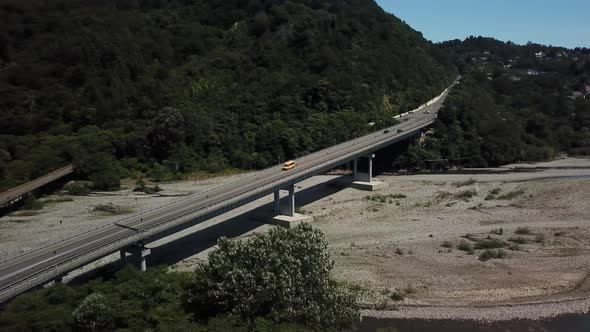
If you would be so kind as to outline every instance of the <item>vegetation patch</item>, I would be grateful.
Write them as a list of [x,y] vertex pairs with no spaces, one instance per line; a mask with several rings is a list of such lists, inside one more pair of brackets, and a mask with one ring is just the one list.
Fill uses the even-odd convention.
[[359,292],[332,279],[331,274],[334,264],[329,254],[328,245],[321,232],[304,223],[292,229],[277,228],[246,241],[233,241],[223,238],[219,240],[219,249],[210,253],[207,261],[202,263],[192,272],[170,272],[163,268],[154,268],[142,273],[128,266],[117,273],[108,281],[97,280],[78,287],[72,287],[61,284],[24,294],[6,305],[0,313],[0,326],[2,331],[189,331],[236,332],[259,331],[352,331],[359,320],[359,311],[355,293]]
[[491,190],[485,198],[485,200],[492,200],[496,199],[498,194],[500,194],[501,190],[500,188],[493,188],[495,189]]
[[485,239],[487,240],[482,240],[478,241],[475,245],[475,249],[490,249],[503,248],[509,245],[505,242],[501,240],[497,239]]
[[465,181],[461,182],[454,183],[454,186],[459,187],[469,186],[477,183],[477,181],[475,179],[471,178],[470,179]]
[[453,248],[454,246],[453,242],[449,241],[444,241],[441,245],[441,247],[448,248]]
[[473,245],[465,240],[462,239],[457,246],[457,249],[464,251],[471,254],[475,251],[474,250]]
[[492,234],[499,235],[503,235],[504,233],[504,232],[503,228],[497,228],[499,229],[494,229],[489,232]]
[[72,197],[68,197],[58,196],[60,197],[49,199],[47,199],[43,200],[43,203],[46,204],[54,204],[66,202],[72,202],[74,199]]
[[375,195],[370,195],[365,197],[365,199],[372,202],[383,203],[393,203],[394,198],[395,199],[402,199],[407,197],[406,195],[402,194],[391,194],[387,195],[377,194],[373,194]]
[[518,227],[515,231],[514,233],[518,235],[529,235],[533,234],[532,230],[528,227]]
[[511,191],[505,194],[498,197],[497,199],[500,200],[510,200],[515,198],[524,194],[526,192],[522,189],[518,189],[518,190]]
[[526,238],[522,236],[519,236],[515,238],[514,237],[507,240],[509,241],[520,245],[524,244],[528,244],[530,242],[529,239]]
[[469,201],[472,198],[478,196],[477,191],[475,190],[466,190],[454,194],[454,196],[456,199],[460,199],[465,201]]
[[486,261],[492,259],[501,259],[506,257],[507,253],[502,249],[486,249],[486,250],[482,252],[479,256],[479,260],[482,261]]

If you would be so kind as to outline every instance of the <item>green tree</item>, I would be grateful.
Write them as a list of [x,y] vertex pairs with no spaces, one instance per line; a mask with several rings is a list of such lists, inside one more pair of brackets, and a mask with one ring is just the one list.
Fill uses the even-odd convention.
[[264,317],[276,322],[292,322],[304,324],[322,330],[333,328],[339,330],[352,328],[359,319],[359,313],[354,296],[330,278],[330,274],[334,264],[327,250],[327,243],[321,232],[306,224],[302,224],[293,229],[275,228],[265,235],[259,235],[248,241],[233,241],[223,238],[219,240],[219,249],[209,254],[208,262],[200,265],[196,270],[187,293],[187,305],[197,318],[214,317],[221,314],[226,314],[241,320],[252,321],[257,317]]

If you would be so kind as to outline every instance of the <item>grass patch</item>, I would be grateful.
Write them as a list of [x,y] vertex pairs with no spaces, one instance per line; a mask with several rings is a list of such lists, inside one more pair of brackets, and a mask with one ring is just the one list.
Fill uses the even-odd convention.
[[47,199],[42,202],[45,204],[53,204],[67,202],[72,202],[74,199],[70,197],[66,197],[60,196],[61,197],[51,199]]
[[471,178],[469,180],[461,182],[454,183],[454,184],[456,187],[460,187],[469,186],[474,184],[478,182],[475,179]]
[[509,245],[505,242],[498,239],[488,239],[490,240],[485,239],[487,240],[482,240],[477,242],[475,246],[475,249],[492,249],[503,248]]
[[454,197],[457,199],[461,199],[465,201],[467,201],[472,198],[478,196],[477,191],[473,190],[468,190],[464,191],[454,194]]
[[391,299],[395,301],[400,301],[404,300],[405,296],[402,292],[396,291],[397,292],[393,292],[390,296]]
[[514,251],[520,251],[521,249],[520,245],[515,243],[511,244],[508,248],[509,250]]
[[435,198],[439,200],[443,200],[445,199],[453,196],[453,194],[449,192],[444,191],[440,191],[435,194]]
[[539,233],[540,234],[536,234],[535,239],[535,243],[544,243],[546,241],[546,237],[545,234]]
[[529,242],[530,241],[526,238],[522,236],[519,236],[515,238],[510,238],[508,241],[518,244],[528,244]]
[[491,190],[485,198],[485,200],[492,200],[496,199],[497,195],[501,192],[501,189],[499,188],[493,188],[495,189]]
[[375,195],[370,195],[365,197],[366,200],[374,202],[383,203],[393,203],[394,198],[395,199],[402,199],[407,197],[406,195],[402,194],[392,194],[388,195],[374,194]]
[[482,261],[486,261],[492,259],[501,259],[506,257],[507,253],[502,249],[488,249],[484,251],[479,255],[479,260]]
[[474,252],[473,247],[470,243],[465,240],[461,240],[457,246],[457,249],[464,251],[468,253],[472,253]]
[[19,211],[16,211],[10,214],[10,216],[19,217],[26,217],[35,216],[39,214],[39,212],[34,210],[23,210]]
[[531,235],[532,233],[531,229],[527,227],[518,227],[515,231],[514,233],[518,235]]
[[447,248],[453,248],[454,246],[452,242],[450,241],[444,241],[441,245],[442,247]]
[[522,189],[518,189],[507,193],[498,197],[497,199],[502,200],[510,200],[515,198],[524,194],[526,192]]
[[490,231],[490,234],[501,235],[503,235],[504,231],[503,228],[498,228],[500,229],[494,229]]

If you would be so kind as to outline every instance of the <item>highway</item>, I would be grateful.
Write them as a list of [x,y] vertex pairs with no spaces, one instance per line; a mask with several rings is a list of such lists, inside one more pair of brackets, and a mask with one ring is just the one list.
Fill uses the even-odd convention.
[[297,159],[297,167],[288,171],[283,171],[279,165],[257,172],[246,178],[205,192],[188,196],[165,206],[133,215],[103,227],[45,247],[28,252],[0,263],[0,303],[26,290],[49,281],[79,267],[141,241],[147,242],[162,233],[171,232],[185,224],[213,217],[315,175],[321,174],[342,164],[419,133],[421,129],[430,125],[436,120],[436,114],[446,96],[445,92],[440,99],[421,110],[402,118],[401,123],[388,129],[387,133],[383,130],[319,151]]
[[36,179],[9,190],[0,194],[0,207],[9,204],[14,201],[33,191],[54,181],[70,174],[74,171],[73,165],[69,165],[56,170]]

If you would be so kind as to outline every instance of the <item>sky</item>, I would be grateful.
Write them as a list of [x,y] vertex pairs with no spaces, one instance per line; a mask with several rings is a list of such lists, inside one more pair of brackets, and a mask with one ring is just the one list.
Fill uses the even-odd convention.
[[573,47],[590,47],[590,0],[375,0],[386,11],[391,13],[403,20],[415,29],[423,33],[424,37],[435,42],[453,39],[463,39],[471,35],[478,36],[493,37],[500,40],[524,44],[530,41],[537,43],[556,46]]

